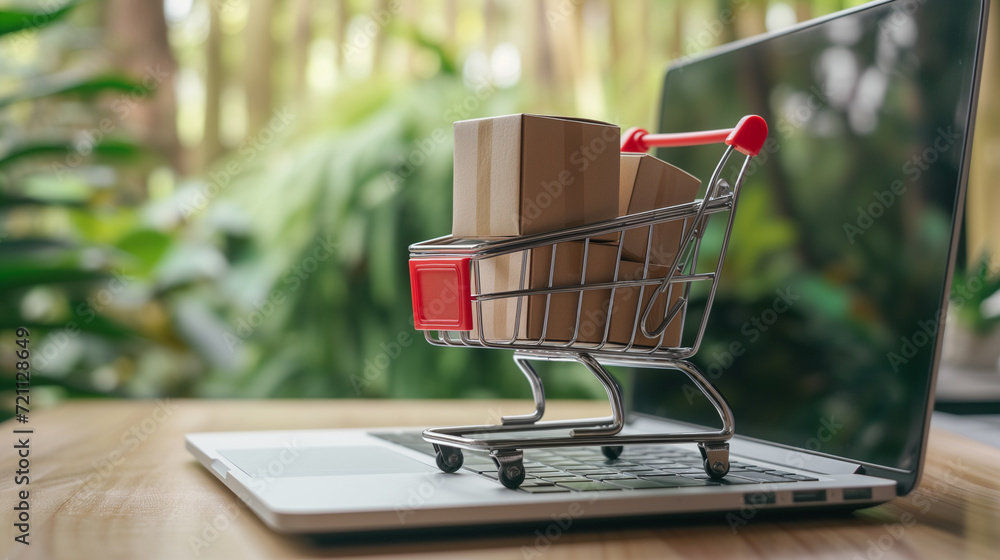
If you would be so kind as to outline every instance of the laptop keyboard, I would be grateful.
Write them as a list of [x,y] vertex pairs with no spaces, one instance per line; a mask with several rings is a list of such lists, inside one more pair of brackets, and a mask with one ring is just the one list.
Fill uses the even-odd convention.
[[[730,473],[721,481],[712,479],[705,474],[699,452],[675,445],[627,445],[620,458],[612,460],[605,458],[599,447],[583,447],[532,449],[525,450],[523,463],[527,474],[518,491],[530,493],[547,493],[613,491],[728,485],[745,485],[818,480],[807,476],[775,469],[760,467],[741,461],[731,461]],[[370,435],[434,457],[434,447],[422,439],[420,432],[372,433]],[[487,453],[463,450],[464,461],[462,469],[495,481],[499,484],[496,467]]]

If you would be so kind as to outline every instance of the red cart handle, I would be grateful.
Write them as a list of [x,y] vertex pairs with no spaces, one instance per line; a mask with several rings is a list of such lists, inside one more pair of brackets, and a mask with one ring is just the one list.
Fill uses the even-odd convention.
[[632,128],[626,131],[622,138],[621,151],[626,152],[644,153],[653,147],[675,147],[722,143],[732,146],[739,152],[749,156],[756,156],[762,148],[768,133],[768,128],[764,119],[756,115],[747,115],[742,118],[734,128],[686,133],[652,134],[640,128]]

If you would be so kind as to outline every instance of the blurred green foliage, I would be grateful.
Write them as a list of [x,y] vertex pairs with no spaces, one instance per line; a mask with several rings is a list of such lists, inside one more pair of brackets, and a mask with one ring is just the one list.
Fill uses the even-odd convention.
[[[106,18],[120,5],[107,2],[71,2],[50,14],[0,8],[0,37],[10,55],[0,59],[0,342],[20,325],[32,329],[35,402],[44,403],[66,396],[316,397],[523,397],[530,392],[505,352],[432,348],[412,326],[406,263],[409,244],[449,233],[451,221],[452,121],[524,111],[580,115],[650,128],[665,62],[764,28],[769,2],[592,2],[553,25],[542,10],[502,10],[491,15],[464,1],[436,36],[418,23],[420,13],[397,13],[375,36],[365,33],[379,3],[353,0],[311,4],[313,12],[290,13],[311,3],[193,2],[190,15],[163,32],[180,67],[168,88],[147,88],[107,53]],[[737,272],[739,297],[757,301],[772,281],[753,268],[768,253],[780,254],[792,235],[765,197],[747,188],[740,212],[769,227],[733,244],[729,266]],[[190,160],[186,168],[131,132],[150,102],[178,91],[176,123]],[[504,34],[521,37],[518,81],[503,86],[467,79],[474,61],[490,65]],[[602,389],[587,376],[568,366],[546,376],[547,390],[555,397],[602,397]],[[278,52],[262,89],[248,76],[258,63],[248,48],[272,38]],[[857,0],[794,2],[799,19],[858,4]],[[266,90],[271,115],[232,119],[225,115],[261,110],[253,98]],[[287,32],[294,17],[313,23],[311,34]],[[265,4],[281,10],[258,27],[255,11]],[[307,95],[296,89],[311,80],[323,85],[321,94]],[[354,59],[347,48],[361,38],[368,52]],[[1,368],[8,368],[10,345],[0,344]],[[741,26],[718,19],[731,6]]]

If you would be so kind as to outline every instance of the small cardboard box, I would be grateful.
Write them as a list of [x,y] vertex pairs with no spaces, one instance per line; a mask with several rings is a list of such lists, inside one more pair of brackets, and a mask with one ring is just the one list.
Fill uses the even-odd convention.
[[605,123],[581,119],[522,114],[455,122],[453,209],[453,236],[469,238],[526,235],[553,231],[617,217],[619,194],[619,127]]
[[[700,186],[700,180],[678,168],[654,157],[644,154],[622,153],[621,157],[619,203],[619,214],[625,215],[662,208],[694,201]],[[674,221],[654,225],[649,263],[670,266],[679,248],[683,232],[683,221]],[[643,262],[645,258],[649,231],[647,226],[626,230],[623,242],[623,257],[633,261]]]
[[[552,294],[548,302],[548,319],[546,323],[546,295],[535,295],[518,298],[506,298],[481,302],[486,340],[495,342],[512,340],[535,341],[541,338],[543,331],[547,342],[568,342],[573,338],[579,306],[579,328],[576,343],[598,343],[602,341],[607,327],[611,290],[585,290],[581,301],[580,292]],[[540,289],[549,286],[549,275],[551,271],[553,287],[569,287],[580,285],[582,279],[588,284],[613,282],[618,247],[610,244],[591,243],[587,256],[586,277],[583,276],[583,242],[568,242],[557,245],[554,267],[551,246],[530,250],[526,259],[523,252],[482,260],[480,266],[478,293],[489,294],[526,289]],[[640,317],[656,288],[655,284],[645,288],[639,303],[639,287],[615,289],[608,340],[612,344],[628,344],[631,340],[637,312]],[[624,260],[619,263],[618,280],[642,279],[643,264]],[[663,342],[664,346],[677,346],[680,342],[680,321],[675,319],[667,329]],[[648,325],[655,327],[665,314],[666,297],[660,297]],[[664,278],[666,267],[650,265],[647,278]],[[643,337],[640,330],[633,343],[637,346],[654,346],[656,341]],[[474,312],[471,338],[478,339],[478,313]],[[679,299],[682,287],[676,286],[670,295],[671,306]],[[521,308],[518,316],[518,299]],[[526,264],[522,280],[522,270]]]

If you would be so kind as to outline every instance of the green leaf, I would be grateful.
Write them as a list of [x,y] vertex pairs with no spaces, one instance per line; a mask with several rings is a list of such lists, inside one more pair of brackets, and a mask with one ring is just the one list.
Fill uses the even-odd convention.
[[141,265],[140,272],[144,274],[149,272],[156,266],[171,244],[171,237],[161,232],[147,229],[133,232],[117,243],[118,248],[128,253],[137,259]]
[[28,11],[5,9],[0,11],[0,36],[28,29],[37,29],[60,19],[85,0],[74,0],[53,11]]
[[79,200],[62,200],[43,198],[16,196],[12,196],[0,194],[0,208],[8,208],[14,206],[55,206],[82,207],[85,203]]
[[148,153],[145,148],[137,144],[126,140],[110,139],[106,139],[96,144],[86,144],[87,154],[79,153],[79,145],[65,141],[48,141],[30,142],[15,146],[0,156],[0,168],[19,159],[30,157],[53,156],[84,155],[88,157],[95,157],[125,160],[133,160]]
[[70,245],[66,242],[53,239],[37,238],[7,239],[0,238],[0,262],[5,262],[9,259],[21,256],[37,256],[46,251],[63,251],[71,249]]
[[33,83],[27,88],[0,99],[0,108],[16,103],[56,95],[78,95],[89,97],[105,91],[137,92],[144,95],[150,93],[150,89],[139,83],[125,76],[113,74],[109,75],[80,77],[78,76],[64,77],[57,79],[47,79]]
[[0,330],[11,330],[24,326],[33,332],[48,331],[54,331],[67,328],[72,321],[73,327],[83,332],[99,334],[112,339],[125,340],[135,337],[135,330],[117,321],[96,313],[87,301],[70,301],[70,309],[75,311],[66,321],[55,323],[46,323],[29,320],[21,317],[0,317]]
[[17,289],[47,284],[56,284],[97,281],[107,277],[106,273],[100,271],[82,270],[71,264],[63,265],[56,265],[40,262],[36,259],[10,259],[0,264],[0,292]]

